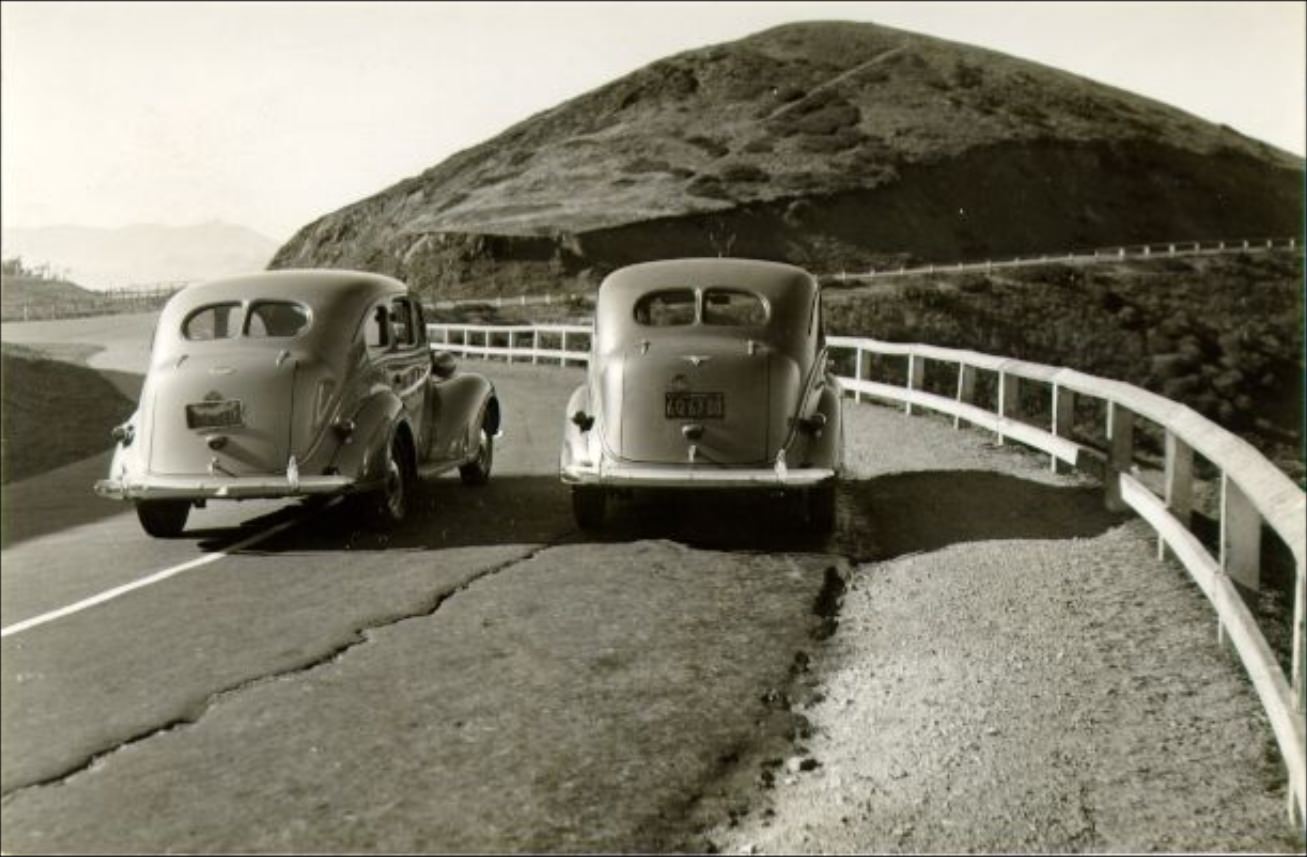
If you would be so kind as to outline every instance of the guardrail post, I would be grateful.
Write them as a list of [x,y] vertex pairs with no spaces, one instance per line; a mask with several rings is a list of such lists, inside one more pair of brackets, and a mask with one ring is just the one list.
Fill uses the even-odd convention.
[[[907,386],[910,391],[920,391],[924,382],[924,358],[910,352],[908,356],[908,369]],[[911,402],[906,403],[905,412],[908,416],[913,414],[913,407]]]
[[561,334],[561,347],[560,366],[565,366],[567,358],[566,356],[567,348],[567,332],[565,329]]
[[1307,569],[1304,565],[1303,556],[1297,556],[1293,621],[1292,678],[1294,696],[1298,713],[1303,715],[1307,710]]
[[[864,354],[861,346],[855,346],[855,380],[859,382],[864,381]],[[860,404],[863,400],[863,393],[859,390],[855,390],[854,400]]]
[[[1000,418],[1017,420],[1019,412],[1020,377],[999,371],[998,411]],[[998,435],[998,443],[1001,445],[1005,443],[1005,437],[1000,428]]]
[[[964,363],[959,363],[958,379],[956,399],[960,402],[968,404],[974,402],[974,395],[976,372],[975,367]],[[959,416],[954,416],[954,429],[960,429],[965,421]]]
[[1133,432],[1134,416],[1133,412],[1117,403],[1109,403],[1113,406],[1108,409],[1108,431],[1110,442],[1108,459],[1104,474],[1105,506],[1109,511],[1118,512],[1126,511],[1128,507],[1122,498],[1118,474],[1130,471],[1133,461]]
[[539,353],[540,345],[539,330],[533,326],[531,333],[532,343],[532,353],[531,360],[532,364],[538,364],[539,360]]
[[1259,577],[1261,534],[1261,520],[1258,512],[1242,489],[1230,478],[1228,473],[1223,472],[1221,481],[1220,562],[1222,568],[1229,577],[1242,585],[1255,591],[1259,589]]
[[[1171,515],[1187,528],[1190,524],[1192,515],[1192,492],[1193,452],[1192,448],[1168,429],[1165,438],[1165,475],[1164,496],[1167,507]],[[1165,558],[1167,552],[1164,539],[1158,536],[1157,555],[1159,559]]]
[[[1052,386],[1052,404],[1051,408],[1052,416],[1052,435],[1069,439],[1073,436],[1075,404],[1075,393],[1055,383]],[[1072,468],[1065,462],[1061,460],[1055,455],[1050,455],[1050,470],[1055,473],[1068,473]]]
[[508,346],[509,352],[507,356],[507,362],[511,365],[514,361],[514,353],[516,333],[511,330],[508,333]]

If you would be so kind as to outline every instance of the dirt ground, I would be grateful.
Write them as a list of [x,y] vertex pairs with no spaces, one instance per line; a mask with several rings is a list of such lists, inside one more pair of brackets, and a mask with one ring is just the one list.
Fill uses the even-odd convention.
[[[708,835],[708,846],[726,853],[1265,851],[1302,853],[1286,818],[1285,776],[1265,716],[1233,653],[1219,645],[1213,611],[1179,566],[1152,559],[1153,539],[1146,523],[1127,519],[1092,535],[961,540],[857,567],[844,596],[838,631],[809,671],[807,716],[813,735],[789,756],[757,759],[752,796]],[[861,445],[853,450],[853,467],[866,477],[908,459],[951,469],[983,466],[1046,484],[1078,484],[1048,472],[1045,457],[997,449],[981,432],[952,433],[930,418],[908,441],[922,447],[892,462]],[[884,407],[849,408],[851,436],[882,436],[903,417]],[[943,514],[933,524],[946,532],[951,516]]]

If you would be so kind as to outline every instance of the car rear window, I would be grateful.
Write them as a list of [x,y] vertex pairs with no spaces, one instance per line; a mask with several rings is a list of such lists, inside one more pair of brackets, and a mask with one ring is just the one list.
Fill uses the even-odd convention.
[[694,323],[696,314],[696,295],[692,289],[675,289],[655,292],[645,295],[638,300],[635,307],[635,320],[642,325],[654,327],[689,325]]
[[245,335],[254,338],[272,337],[271,338],[295,337],[309,325],[310,317],[307,308],[297,303],[274,301],[262,301],[252,304],[245,323]]
[[738,326],[759,326],[767,321],[767,306],[761,297],[753,293],[737,289],[712,288],[705,290],[702,322],[707,325]]
[[236,335],[241,307],[239,303],[231,302],[204,306],[194,311],[184,319],[182,326],[183,336],[190,340],[209,340],[229,338]]

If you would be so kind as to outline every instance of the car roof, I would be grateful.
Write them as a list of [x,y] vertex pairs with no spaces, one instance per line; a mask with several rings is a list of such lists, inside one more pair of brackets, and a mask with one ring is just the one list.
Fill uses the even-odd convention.
[[278,299],[304,302],[317,311],[330,311],[334,306],[407,291],[405,284],[391,277],[367,272],[332,269],[286,269],[258,272],[197,283],[184,288],[172,299],[180,310],[186,311],[218,301],[231,300]]
[[[158,353],[164,355],[196,347],[197,343],[184,340],[181,335],[181,324],[195,310],[215,303],[269,300],[291,301],[305,304],[312,310],[314,319],[310,329],[296,340],[299,347],[330,347],[332,343],[347,342],[353,337],[364,311],[376,300],[409,293],[404,283],[388,276],[358,271],[330,269],[284,269],[223,278],[187,286],[172,297],[165,306],[160,316],[155,348]],[[268,345],[280,344],[281,340],[268,340]],[[241,339],[243,345],[251,344],[249,340]]]
[[[803,350],[809,342],[813,305],[819,290],[815,278],[802,268],[784,263],[740,258],[683,258],[641,263],[614,271],[601,284],[596,300],[595,327],[599,352],[623,348],[625,343],[634,339],[699,337],[760,338],[786,350],[795,352]],[[643,295],[662,289],[712,287],[732,288],[755,292],[767,300],[771,311],[769,321],[761,328],[693,325],[658,328],[638,324],[634,318],[634,306]]]
[[600,285],[599,300],[604,301],[606,292],[624,303],[617,293],[623,293],[622,297],[639,295],[655,288],[725,286],[747,287],[771,299],[792,293],[797,285],[809,298],[817,289],[817,283],[810,273],[799,267],[785,263],[753,259],[704,257],[660,260],[631,265],[612,272]]

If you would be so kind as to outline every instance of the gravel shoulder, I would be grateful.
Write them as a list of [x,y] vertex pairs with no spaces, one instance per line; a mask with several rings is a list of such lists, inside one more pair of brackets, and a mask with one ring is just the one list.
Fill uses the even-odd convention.
[[[1039,538],[945,538],[938,549],[910,552],[857,566],[845,594],[837,633],[811,667],[806,715],[814,733],[788,757],[762,758],[747,806],[707,834],[711,846],[725,853],[842,852],[1261,851],[1302,853],[1287,823],[1284,773],[1265,716],[1233,653],[1218,644],[1214,613],[1179,565],[1155,560],[1153,536],[1142,520],[1108,521],[1098,534]],[[907,417],[887,407],[848,405],[850,467],[872,492],[924,463],[947,470],[993,469],[1024,482],[1075,489],[1082,480],[1050,474],[1046,457],[998,448],[980,431],[955,432],[942,419]],[[878,450],[864,439],[886,436],[904,440],[897,450]],[[934,524],[947,531],[951,518],[942,515]],[[985,501],[1001,506],[1011,500],[995,495]]]

